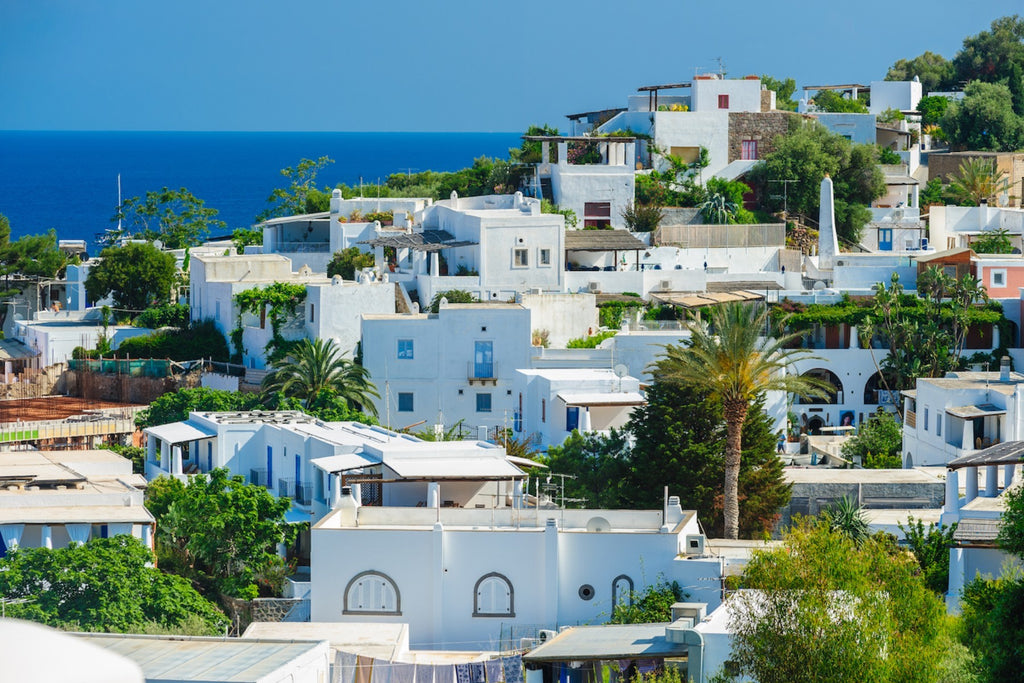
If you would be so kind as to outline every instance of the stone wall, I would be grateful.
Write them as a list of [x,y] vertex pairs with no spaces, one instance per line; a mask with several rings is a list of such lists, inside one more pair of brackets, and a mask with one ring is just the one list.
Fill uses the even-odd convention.
[[933,509],[941,507],[944,502],[945,486],[942,481],[931,483],[793,483],[790,504],[781,511],[780,528],[789,525],[796,514],[815,516],[845,496],[859,501],[864,509]]
[[67,370],[61,377],[68,395],[91,399],[96,399],[123,403],[148,404],[164,394],[187,388],[199,387],[200,372],[196,371],[181,375],[163,378],[135,377],[129,375]]
[[958,176],[961,164],[968,159],[978,158],[995,159],[998,171],[1004,172],[1009,183],[1010,207],[1022,207],[1021,197],[1024,193],[1024,154],[1018,153],[972,152],[938,153],[932,152],[928,156],[929,180],[940,178],[944,183],[948,183],[951,178]]
[[729,112],[728,161],[732,162],[741,159],[742,145],[743,140],[757,140],[757,158],[762,159],[775,149],[774,140],[778,136],[788,133],[790,117],[799,116],[793,112],[779,111],[757,113],[735,112]]

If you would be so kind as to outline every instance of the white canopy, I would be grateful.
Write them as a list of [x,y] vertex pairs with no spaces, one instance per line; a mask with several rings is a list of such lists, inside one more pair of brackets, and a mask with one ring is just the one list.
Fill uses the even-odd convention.
[[345,453],[313,459],[310,461],[314,466],[328,473],[336,473],[380,464],[380,460],[372,456],[358,453]]
[[197,440],[215,437],[215,433],[208,432],[193,425],[187,422],[176,422],[147,428],[144,431],[148,434],[170,444],[179,444]]

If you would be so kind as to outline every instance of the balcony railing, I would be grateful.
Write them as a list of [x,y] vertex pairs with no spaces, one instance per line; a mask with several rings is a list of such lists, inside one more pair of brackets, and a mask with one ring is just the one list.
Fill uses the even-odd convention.
[[275,249],[280,253],[321,253],[330,252],[330,242],[281,242],[274,245]]
[[278,497],[285,498],[291,498],[299,504],[307,506],[312,504],[312,484],[300,482],[298,483],[293,479],[278,479]]
[[477,363],[470,360],[467,364],[467,375],[468,379],[471,383],[475,381],[488,382],[496,382],[498,374],[498,363],[494,362],[488,363]]
[[254,468],[250,470],[250,483],[254,485],[261,486],[266,488],[268,484],[267,470],[262,468]]

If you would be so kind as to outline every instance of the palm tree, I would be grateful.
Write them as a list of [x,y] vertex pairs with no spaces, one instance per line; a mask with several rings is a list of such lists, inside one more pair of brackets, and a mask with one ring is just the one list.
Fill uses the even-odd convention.
[[324,392],[332,392],[349,403],[350,408],[360,408],[376,417],[377,411],[370,398],[379,398],[379,393],[369,379],[369,373],[364,367],[345,357],[333,339],[316,339],[312,341],[305,339],[297,344],[286,357],[272,364],[272,370],[263,380],[263,390],[269,392],[281,392],[286,396],[300,399],[307,408]]
[[995,159],[978,158],[968,158],[961,163],[956,177],[952,178],[947,190],[947,195],[961,205],[980,205],[982,201],[991,200],[1001,193],[1008,191],[1009,185],[1005,172],[999,170]]
[[725,463],[724,504],[724,526],[726,538],[738,538],[739,516],[738,483],[742,449],[742,428],[751,404],[764,391],[779,390],[810,397],[823,397],[832,392],[831,386],[817,378],[785,374],[786,367],[799,359],[814,358],[808,350],[785,348],[799,333],[787,334],[774,338],[762,338],[768,322],[768,311],[739,303],[731,303],[712,309],[709,326],[699,322],[689,324],[691,337],[687,346],[666,346],[666,359],[660,366],[666,373],[665,379],[700,388],[721,401],[727,431]]

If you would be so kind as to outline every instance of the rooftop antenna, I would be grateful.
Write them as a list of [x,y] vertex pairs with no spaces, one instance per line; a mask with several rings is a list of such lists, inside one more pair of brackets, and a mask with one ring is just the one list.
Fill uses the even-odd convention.
[[723,58],[719,56],[713,59],[718,63],[719,76],[724,80],[726,73],[724,65]]

